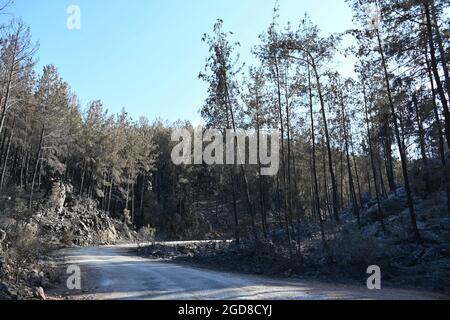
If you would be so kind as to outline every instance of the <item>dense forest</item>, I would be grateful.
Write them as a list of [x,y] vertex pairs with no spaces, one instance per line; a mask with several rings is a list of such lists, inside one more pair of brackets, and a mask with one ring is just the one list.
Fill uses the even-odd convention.
[[[315,225],[325,247],[330,236],[325,224],[341,225],[343,212],[351,211],[353,219],[361,225],[363,208],[374,198],[378,206],[377,219],[386,234],[391,232],[380,203],[391,194],[405,191],[409,217],[408,230],[411,241],[422,242],[413,197],[439,193],[445,195],[447,209],[450,216],[450,176],[447,151],[450,145],[450,31],[449,2],[444,0],[348,0],[354,13],[355,29],[340,34],[324,35],[307,15],[286,26],[278,25],[278,6],[273,11],[273,21],[262,34],[253,51],[258,64],[248,67],[239,61],[239,44],[232,33],[225,30],[225,22],[218,20],[211,33],[204,35],[206,64],[199,77],[208,84],[208,97],[200,111],[206,128],[262,131],[276,128],[281,136],[280,169],[276,176],[259,175],[261,165],[176,165],[171,162],[171,151],[178,141],[172,141],[171,134],[175,128],[185,128],[193,132],[195,127],[189,122],[168,123],[161,120],[131,119],[125,110],[112,116],[100,100],[81,106],[75,94],[52,64],[36,71],[38,49],[26,24],[17,19],[3,24],[0,45],[0,193],[3,198],[19,193],[26,194],[29,209],[34,207],[37,193],[47,191],[56,180],[71,183],[76,194],[94,199],[100,209],[138,229],[149,225],[164,239],[234,238],[238,243],[244,239],[272,239],[283,232],[284,243],[291,256],[301,255],[302,228],[306,223]],[[356,58],[355,77],[349,78],[337,72],[336,62],[338,58]],[[343,46],[343,39],[351,39],[352,46]]]

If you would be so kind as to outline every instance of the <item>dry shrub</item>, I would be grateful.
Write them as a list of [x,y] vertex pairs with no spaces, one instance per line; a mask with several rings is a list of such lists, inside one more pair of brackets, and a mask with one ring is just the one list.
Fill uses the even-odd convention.
[[156,229],[149,227],[151,226],[147,226],[141,228],[138,233],[139,237],[139,240],[145,242],[153,242],[155,239]]
[[111,244],[115,243],[118,239],[118,236],[117,231],[113,226],[111,229],[105,230],[100,230],[94,235],[96,238],[96,243],[103,244]]
[[353,230],[343,232],[339,237],[329,243],[330,253],[335,263],[339,265],[351,268],[358,268],[356,269],[366,268],[370,265],[377,264],[377,259],[380,255],[381,251],[381,247],[375,238],[368,237],[364,237],[358,229]]
[[23,275],[24,268],[29,268],[38,265],[39,258],[48,253],[48,246],[37,237],[38,229],[36,225],[17,222],[13,228],[12,226],[7,234],[6,241],[8,245],[9,249],[7,252],[8,263],[14,266],[13,272],[17,282]]
[[63,242],[61,243],[67,246],[70,246],[74,244],[75,236],[72,230],[64,230],[61,241]]

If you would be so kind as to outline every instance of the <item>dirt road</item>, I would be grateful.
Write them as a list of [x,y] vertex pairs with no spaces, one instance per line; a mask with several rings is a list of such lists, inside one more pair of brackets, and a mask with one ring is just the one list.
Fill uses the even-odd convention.
[[64,252],[68,264],[80,266],[81,272],[81,279],[82,291],[65,291],[62,295],[73,299],[118,300],[188,300],[207,299],[211,300],[222,299],[228,300],[279,299],[287,300],[298,299],[324,300],[329,299],[381,299],[385,300],[400,299],[441,299],[445,297],[432,293],[417,291],[390,289],[384,288],[378,291],[369,291],[364,285],[358,286],[324,283],[307,280],[287,280],[273,279],[265,277],[218,272],[158,261],[150,260],[135,256],[130,253],[129,247],[123,246],[110,247],[69,249]]

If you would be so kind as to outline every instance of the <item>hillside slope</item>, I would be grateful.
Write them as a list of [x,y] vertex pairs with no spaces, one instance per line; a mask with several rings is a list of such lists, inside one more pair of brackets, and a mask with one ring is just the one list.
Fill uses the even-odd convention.
[[77,246],[95,246],[135,241],[137,235],[120,221],[112,219],[108,214],[97,209],[96,201],[73,195],[71,185],[56,182],[47,194],[41,193],[36,195],[37,201],[31,210],[27,208],[27,194],[18,189],[11,191],[9,195],[2,199],[0,221],[0,299],[39,298],[45,298],[44,290],[52,286],[52,283],[59,280],[59,272],[49,256],[53,250],[64,247]]

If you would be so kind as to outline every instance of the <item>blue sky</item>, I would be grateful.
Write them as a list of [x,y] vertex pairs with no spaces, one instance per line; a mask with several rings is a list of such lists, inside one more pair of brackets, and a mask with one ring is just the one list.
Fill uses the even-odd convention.
[[[225,20],[225,28],[234,32],[234,40],[241,42],[240,52],[242,61],[252,62],[251,48],[258,44],[258,35],[265,31],[271,20],[274,0],[67,0],[15,0],[9,11],[17,17],[21,17],[30,26],[34,39],[40,43],[38,68],[51,63],[57,66],[63,78],[69,83],[84,105],[93,100],[101,99],[110,112],[117,113],[123,106],[135,120],[141,115],[153,119],[159,117],[173,121],[181,119],[200,123],[199,111],[206,95],[206,85],[196,77],[203,70],[207,49],[201,38],[205,32],[210,32],[217,17]],[[280,23],[284,24],[289,21],[296,25],[306,11],[325,33],[340,32],[351,27],[352,14],[344,0],[280,0]],[[65,27],[68,16],[66,12],[68,5],[78,5],[81,10],[81,30],[69,30]],[[349,70],[350,62],[342,61],[343,68]]]

